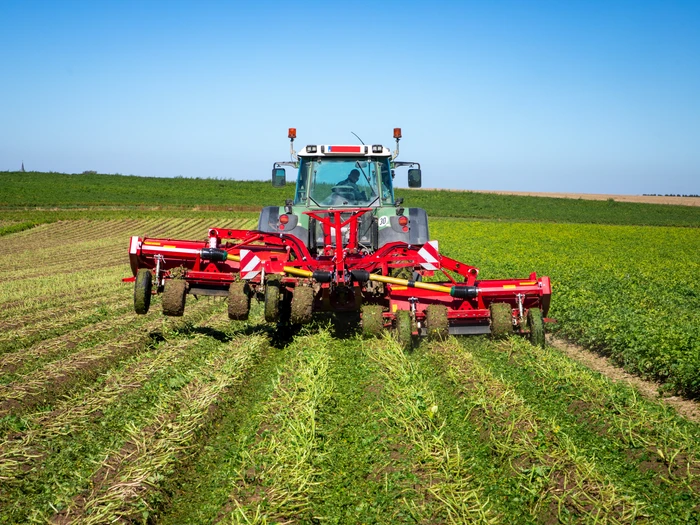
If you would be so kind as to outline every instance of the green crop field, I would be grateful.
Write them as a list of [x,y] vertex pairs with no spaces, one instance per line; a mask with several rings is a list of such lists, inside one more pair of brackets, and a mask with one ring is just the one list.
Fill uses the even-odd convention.
[[[663,399],[649,398],[627,384],[614,381],[565,356],[555,344],[539,349],[518,336],[501,342],[478,336],[423,343],[412,351],[403,351],[391,336],[367,340],[354,333],[338,333],[331,322],[321,319],[301,329],[280,331],[263,320],[262,305],[254,302],[249,321],[229,321],[225,299],[189,297],[184,318],[163,318],[158,296],[145,317],[134,314],[127,255],[130,234],[202,239],[210,226],[250,228],[258,221],[253,209],[285,197],[255,183],[175,179],[189,191],[176,203],[177,192],[161,188],[165,202],[158,204],[154,192],[164,180],[90,176],[82,193],[55,181],[54,192],[41,193],[37,184],[0,190],[0,523],[281,523],[490,523],[700,523],[700,423],[677,414]],[[656,382],[662,392],[697,398],[700,393],[700,222],[683,207],[642,207],[564,200],[550,211],[535,210],[542,202],[507,196],[462,209],[439,192],[406,192],[406,204],[445,209],[431,221],[431,237],[439,241],[441,252],[481,268],[480,278],[526,277],[532,270],[552,278],[551,331],[610,357],[620,367]],[[241,185],[239,201],[235,193],[216,192],[218,184]],[[102,183],[104,201],[90,192]]]

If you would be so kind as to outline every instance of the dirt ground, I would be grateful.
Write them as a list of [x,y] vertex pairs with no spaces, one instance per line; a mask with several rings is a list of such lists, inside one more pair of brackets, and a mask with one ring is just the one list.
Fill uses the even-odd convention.
[[582,347],[555,336],[547,335],[548,343],[575,360],[592,369],[605,375],[614,381],[625,383],[634,387],[642,394],[650,399],[658,399],[671,406],[681,415],[695,422],[700,422],[700,402],[676,396],[659,397],[659,385],[653,382],[647,381],[636,376],[629,374],[622,369],[610,363],[609,359],[599,355]]
[[489,193],[505,195],[533,196],[542,197],[562,198],[592,200],[605,200],[612,199],[619,202],[631,202],[657,204],[665,204],[691,206],[700,206],[700,197],[679,197],[632,195],[600,194],[574,193],[536,192],[501,191],[483,190],[467,190],[477,193]]

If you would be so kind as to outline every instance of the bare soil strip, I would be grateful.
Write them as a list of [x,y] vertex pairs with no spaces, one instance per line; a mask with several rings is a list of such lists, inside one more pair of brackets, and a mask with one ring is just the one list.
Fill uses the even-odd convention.
[[466,191],[476,193],[486,193],[504,195],[529,196],[572,199],[595,200],[603,201],[612,200],[619,202],[628,202],[652,204],[681,205],[684,206],[700,206],[700,197],[682,197],[660,196],[634,195],[612,194],[565,193],[561,192],[529,192],[486,190],[446,190],[449,191]]
[[674,408],[681,416],[700,424],[700,401],[687,399],[677,396],[663,396],[659,394],[660,384],[645,380],[637,376],[628,373],[619,367],[611,363],[610,359],[576,344],[555,336],[547,335],[548,343],[569,357],[591,369],[599,372],[614,381],[632,386],[648,399],[661,401],[665,404]]

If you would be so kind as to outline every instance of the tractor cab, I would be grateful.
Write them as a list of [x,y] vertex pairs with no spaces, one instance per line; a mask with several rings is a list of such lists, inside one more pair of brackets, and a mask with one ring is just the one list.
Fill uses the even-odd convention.
[[[420,164],[412,162],[399,162],[395,160],[399,153],[400,128],[393,129],[397,147],[394,152],[382,145],[307,145],[298,152],[294,150],[295,128],[289,128],[291,161],[274,163],[272,174],[272,186],[284,186],[286,182],[285,166],[298,169],[294,198],[287,200],[284,206],[266,206],[261,212],[257,230],[268,233],[282,233],[298,238],[313,254],[325,242],[323,229],[314,217],[320,212],[329,213],[333,210],[348,210],[339,216],[344,222],[353,214],[358,214],[357,231],[353,234],[366,251],[371,252],[390,242],[402,242],[415,245],[428,242],[428,223],[425,211],[418,208],[405,209],[401,205],[402,199],[395,199],[393,181],[396,167],[408,166],[408,185],[413,188],[421,186]],[[350,224],[343,226],[344,236],[350,237]]]
[[[382,156],[362,156],[300,155],[300,164],[297,180],[294,204],[311,208],[342,207],[364,207],[393,206],[394,200],[389,154]],[[333,146],[324,147],[324,150],[333,149]]]

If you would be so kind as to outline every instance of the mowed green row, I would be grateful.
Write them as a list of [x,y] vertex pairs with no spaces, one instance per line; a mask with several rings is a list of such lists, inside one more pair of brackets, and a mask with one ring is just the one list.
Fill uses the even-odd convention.
[[[383,523],[501,523],[512,522],[685,523],[700,519],[700,433],[697,425],[681,419],[669,409],[580,366],[552,349],[534,348],[521,339],[495,343],[480,337],[423,344],[418,350],[405,354],[392,339],[340,339],[324,324],[312,325],[291,337],[264,323],[257,304],[248,323],[228,321],[223,300],[189,301],[184,319],[163,319],[156,303],[147,317],[131,314],[131,286],[118,282],[128,272],[126,239],[134,226],[155,230],[163,225],[87,222],[80,224],[61,223],[43,227],[46,238],[65,236],[67,250],[74,249],[77,270],[56,278],[67,259],[50,255],[51,246],[33,250],[46,274],[29,277],[0,300],[5,306],[0,322],[7,323],[0,360],[0,522],[104,523],[119,520],[176,523],[272,523],[276,522]],[[24,232],[2,238],[21,258],[29,255]],[[104,272],[81,263],[121,244],[124,251],[103,258]],[[199,238],[199,223],[164,225],[188,237]],[[94,290],[114,283],[101,304]],[[21,321],[37,317],[37,331]]]
[[440,252],[481,268],[480,279],[526,277],[533,271],[552,278],[552,306],[549,315],[558,321],[556,328],[560,333],[586,346],[610,355],[617,364],[632,372],[665,383],[665,389],[696,397],[700,394],[700,239],[700,230],[687,228],[482,222],[433,220],[431,224],[431,236],[439,240]]
[[[167,523],[580,523],[685,523],[699,518],[700,476],[698,428],[652,402],[641,400],[629,389],[618,386],[548,350],[536,349],[520,339],[497,344],[483,338],[426,344],[416,352],[406,354],[392,338],[364,341],[355,338],[338,340],[323,328],[301,334],[274,359],[277,370],[252,379],[246,398],[236,400],[201,446],[201,452],[170,484],[170,495],[156,521]],[[535,367],[544,352],[552,362],[552,372],[569,371],[562,379],[530,385],[501,373],[501,361],[509,356]],[[609,425],[590,425],[595,415],[579,410],[579,405],[568,396],[553,404],[549,388],[580,388],[591,405],[612,406]]]

